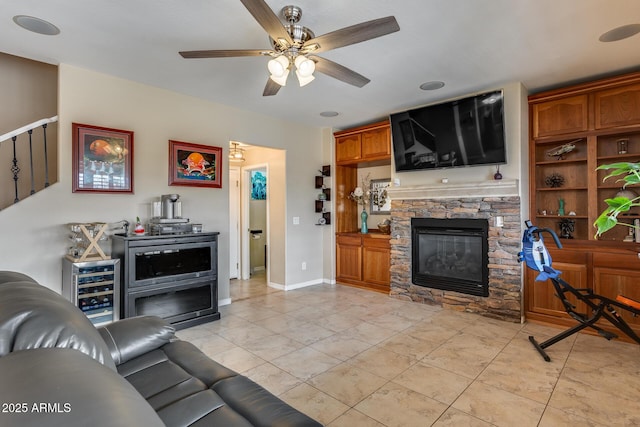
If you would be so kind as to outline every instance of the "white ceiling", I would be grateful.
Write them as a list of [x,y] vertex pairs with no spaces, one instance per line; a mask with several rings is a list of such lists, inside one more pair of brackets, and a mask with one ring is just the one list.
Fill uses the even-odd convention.
[[[0,6],[0,51],[53,64],[63,63],[93,70],[291,121],[322,127],[346,128],[383,118],[390,113],[519,81],[531,92],[611,74],[640,69],[640,34],[614,43],[599,43],[598,36],[615,27],[640,22],[640,0],[295,0],[303,12],[301,22],[318,36],[356,23],[390,15],[396,16],[401,31],[386,36],[320,54],[371,79],[368,85],[358,88],[318,73],[315,81],[300,89],[293,74],[276,96],[262,97],[267,77],[267,57],[204,59],[182,59],[177,51],[213,49],[269,49],[268,36],[239,0],[2,0]],[[14,15],[31,15],[51,22],[61,29],[59,36],[47,36],[30,33],[12,22]],[[419,84],[433,80],[445,81],[445,88],[431,92],[419,90]],[[267,0],[267,4],[277,13],[290,1]],[[340,112],[337,117],[323,118],[318,113],[329,110]]]

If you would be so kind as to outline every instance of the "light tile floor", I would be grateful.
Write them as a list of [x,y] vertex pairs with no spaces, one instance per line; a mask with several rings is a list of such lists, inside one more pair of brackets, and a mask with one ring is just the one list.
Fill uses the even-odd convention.
[[330,427],[385,426],[616,426],[640,425],[640,346],[583,334],[561,341],[547,349],[552,361],[546,363],[527,340],[532,333],[541,341],[558,333],[559,329],[533,324],[520,325],[391,298],[382,294],[339,285],[318,285],[286,292],[270,289],[264,283],[264,277],[257,276],[248,281],[231,280],[232,304],[221,307],[221,320],[179,331],[178,336],[195,344],[212,358],[254,380],[288,403]]

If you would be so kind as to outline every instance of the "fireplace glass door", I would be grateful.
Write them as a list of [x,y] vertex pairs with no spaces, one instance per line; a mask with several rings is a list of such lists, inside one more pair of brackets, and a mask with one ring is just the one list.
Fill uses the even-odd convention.
[[412,222],[412,280],[414,284],[431,288],[455,291],[473,295],[488,296],[488,247],[487,236],[488,226],[486,220],[466,219],[448,219],[414,218]]

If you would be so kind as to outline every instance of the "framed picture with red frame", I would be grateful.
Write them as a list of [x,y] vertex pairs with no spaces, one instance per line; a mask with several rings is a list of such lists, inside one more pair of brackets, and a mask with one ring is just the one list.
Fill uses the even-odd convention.
[[169,140],[169,185],[194,186],[216,188],[222,188],[222,148],[219,147]]
[[72,154],[73,192],[127,193],[133,193],[133,151],[134,135],[132,131],[122,130],[76,123],[72,123]]

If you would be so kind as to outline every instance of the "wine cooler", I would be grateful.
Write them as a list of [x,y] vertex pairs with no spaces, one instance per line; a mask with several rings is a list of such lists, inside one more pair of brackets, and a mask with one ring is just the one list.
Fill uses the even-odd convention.
[[66,258],[63,261],[63,276],[62,295],[80,308],[96,327],[110,323],[120,318],[120,259],[115,259],[81,262],[74,262]]

